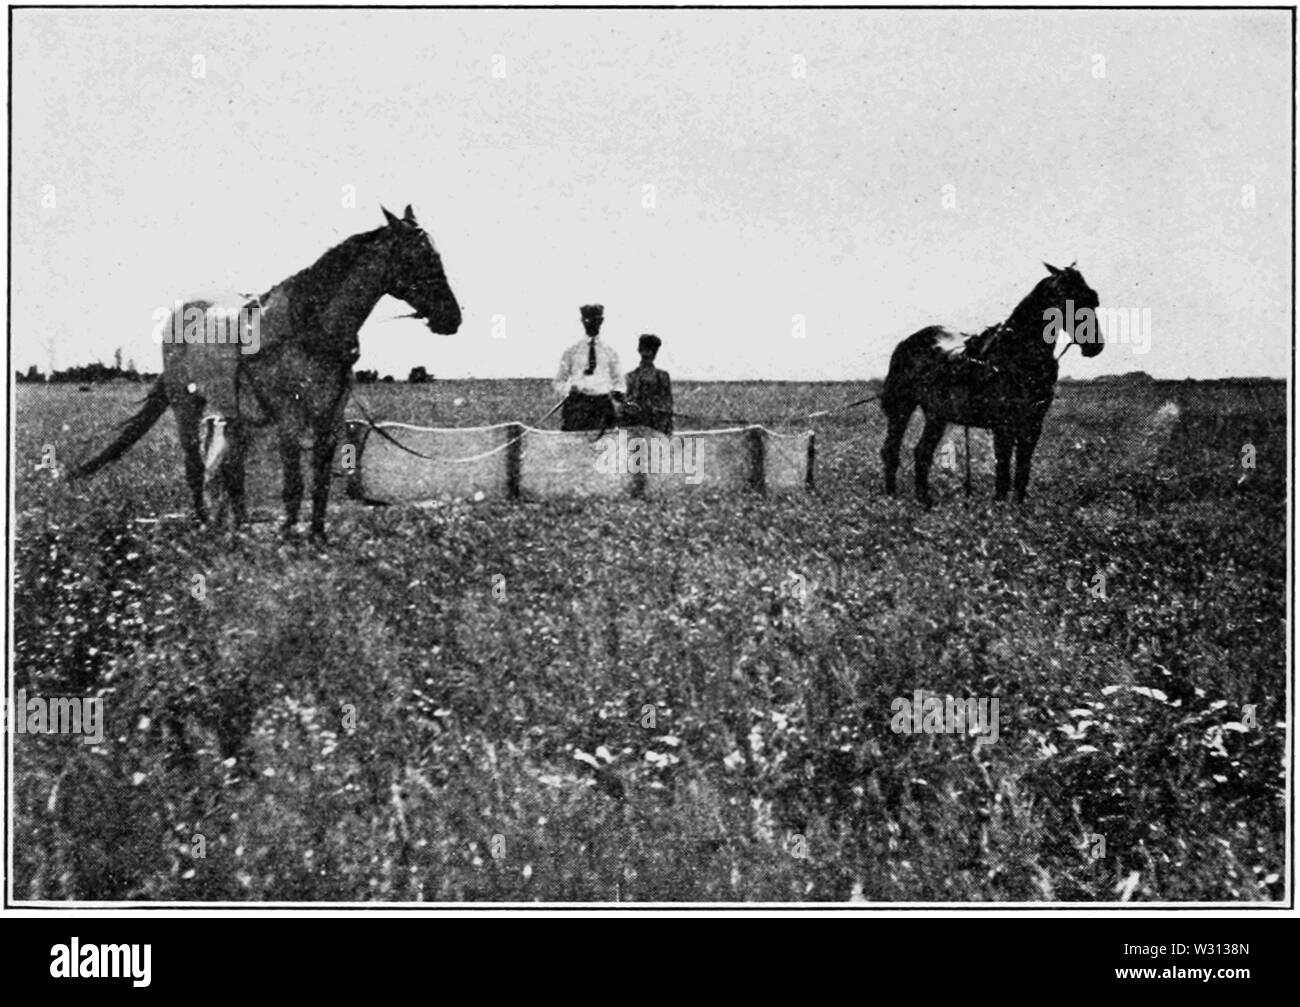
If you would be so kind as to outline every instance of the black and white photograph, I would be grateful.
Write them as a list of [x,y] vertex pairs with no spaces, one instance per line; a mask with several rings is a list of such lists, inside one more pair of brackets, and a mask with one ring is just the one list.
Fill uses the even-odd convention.
[[[614,913],[975,911],[1293,910],[1292,438],[1295,266],[1295,8],[691,7],[26,7],[8,12],[6,909],[409,909]],[[77,944],[40,967],[76,978]]]

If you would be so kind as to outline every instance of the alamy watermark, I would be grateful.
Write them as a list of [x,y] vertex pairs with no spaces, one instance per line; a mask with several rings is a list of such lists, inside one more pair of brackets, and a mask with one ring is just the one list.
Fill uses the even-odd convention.
[[119,978],[132,980],[132,985],[137,988],[148,987],[151,981],[151,944],[117,944],[81,943],[78,937],[72,937],[67,944],[51,945],[49,975],[53,978]]
[[911,698],[901,697],[894,699],[891,704],[893,715],[890,724],[891,732],[905,734],[975,734],[977,746],[993,745],[999,738],[999,700],[995,698],[973,698],[961,699],[950,696],[926,695],[923,690],[917,689]]
[[598,472],[610,475],[630,473],[661,474],[682,474],[686,483],[696,485],[702,482],[704,475],[701,469],[702,453],[698,437],[675,435],[646,437],[642,436],[630,437],[625,429],[620,429],[617,437],[606,442],[596,463]]
[[172,309],[161,307],[154,310],[152,317],[155,323],[151,334],[155,343],[224,345],[239,344],[241,353],[254,354],[260,350],[260,325],[261,309],[255,301],[238,305],[196,304],[183,305],[178,300]]
[[11,701],[10,720],[15,734],[47,734],[81,735],[84,744],[100,744],[104,737],[103,699],[95,697],[62,696],[54,697],[28,696],[25,688],[19,689]]
[[1132,345],[1134,353],[1140,355],[1149,353],[1151,338],[1151,309],[1114,307],[1076,308],[1073,300],[1067,300],[1064,309],[1054,307],[1044,312],[1045,327],[1042,335],[1046,342],[1054,344],[1062,331],[1072,336],[1074,342],[1084,344],[1104,341],[1113,344]]

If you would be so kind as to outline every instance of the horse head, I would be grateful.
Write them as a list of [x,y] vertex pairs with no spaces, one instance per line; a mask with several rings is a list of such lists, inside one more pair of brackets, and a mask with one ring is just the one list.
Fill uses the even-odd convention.
[[1100,300],[1073,263],[1063,269],[1044,263],[1050,274],[1038,285],[1046,308],[1043,316],[1049,323],[1043,337],[1054,344],[1058,331],[1064,331],[1072,343],[1078,344],[1084,357],[1091,358],[1101,353],[1104,347],[1104,339],[1096,312]]
[[424,229],[417,223],[412,207],[408,205],[401,219],[383,208],[392,241],[386,292],[414,308],[414,316],[423,319],[432,332],[442,334],[457,333],[462,320],[460,307],[446,277],[440,257]]

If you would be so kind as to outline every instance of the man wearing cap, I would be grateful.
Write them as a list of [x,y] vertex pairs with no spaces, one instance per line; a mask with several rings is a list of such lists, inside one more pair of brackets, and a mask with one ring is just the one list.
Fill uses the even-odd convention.
[[673,429],[673,403],[670,377],[668,372],[655,368],[654,361],[661,344],[660,338],[652,334],[642,334],[638,342],[638,350],[641,360],[640,365],[628,374],[626,380],[628,405],[624,417],[624,425],[630,426],[641,425],[671,436]]
[[614,426],[617,418],[616,405],[622,405],[626,389],[626,384],[615,351],[598,338],[603,319],[603,307],[599,305],[585,305],[580,308],[583,325],[587,335],[586,339],[572,345],[564,352],[554,385],[557,393],[566,396],[562,409],[562,429],[567,431],[604,430]]

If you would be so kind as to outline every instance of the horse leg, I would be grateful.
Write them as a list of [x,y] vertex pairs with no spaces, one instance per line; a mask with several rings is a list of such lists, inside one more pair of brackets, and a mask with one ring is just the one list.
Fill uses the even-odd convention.
[[996,462],[996,480],[995,499],[1000,500],[1005,500],[1011,486],[1011,463],[1015,440],[1011,432],[1004,428],[996,428],[994,432],[994,447]]
[[208,517],[205,495],[205,468],[201,440],[200,419],[196,410],[189,407],[182,407],[175,411],[178,434],[183,453],[187,483],[191,493],[195,514],[200,524],[206,524]]
[[304,489],[301,468],[301,449],[297,425],[290,422],[283,422],[279,429],[279,449],[283,470],[282,500],[285,508],[285,517],[283,529],[287,534],[293,530],[297,522]]
[[929,470],[934,453],[942,438],[947,425],[945,420],[927,416],[922,434],[914,449],[914,473],[916,496],[923,506],[929,508],[933,503],[929,486]]
[[249,440],[248,433],[242,425],[237,422],[228,425],[227,434],[228,444],[227,451],[221,467],[221,477],[227,499],[232,510],[233,525],[237,528],[247,523],[247,513],[245,493],[245,466]]
[[323,542],[326,540],[325,525],[325,515],[331,484],[332,466],[338,438],[337,430],[333,425],[324,430],[317,430],[313,439],[312,456],[313,481],[312,496],[312,511],[310,521],[310,538]]
[[1015,483],[1015,496],[1017,503],[1023,503],[1026,496],[1029,481],[1031,460],[1035,448],[1038,435],[1034,434],[1017,438],[1015,450],[1016,460]]
[[215,521],[218,526],[224,525],[229,498],[224,489],[224,469],[230,446],[226,429],[226,421],[223,417],[204,416],[200,424],[201,449],[204,461],[204,479],[205,493],[210,503],[215,497],[216,507]]
[[911,417],[916,407],[915,403],[908,403],[898,406],[887,407],[888,430],[881,451],[881,457],[883,462],[886,494],[893,496],[896,492],[896,473],[900,460],[901,444]]

